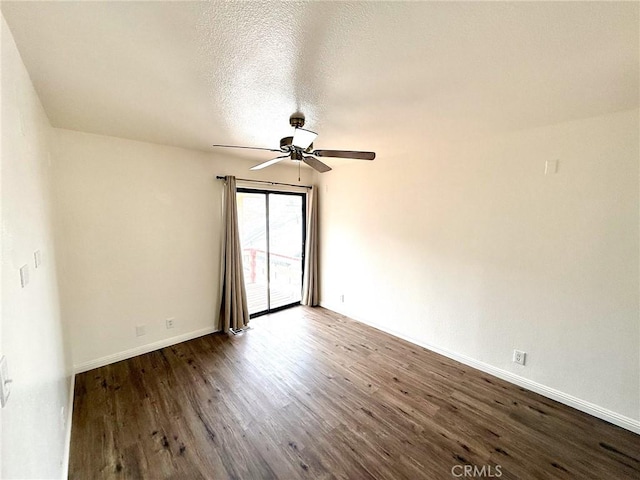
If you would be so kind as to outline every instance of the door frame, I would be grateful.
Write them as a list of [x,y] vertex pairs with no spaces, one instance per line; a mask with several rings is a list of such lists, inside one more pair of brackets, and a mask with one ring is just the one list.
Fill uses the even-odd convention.
[[250,314],[250,319],[300,305],[300,301],[295,302],[277,307],[271,309],[270,286],[271,282],[270,263],[270,255],[269,214],[269,194],[300,196],[302,199],[302,224],[301,279],[301,286],[304,282],[306,246],[307,224],[307,192],[301,192],[285,191],[273,189],[262,189],[243,186],[236,188],[236,193],[248,193],[265,194],[266,233],[267,279],[267,301],[268,309]]

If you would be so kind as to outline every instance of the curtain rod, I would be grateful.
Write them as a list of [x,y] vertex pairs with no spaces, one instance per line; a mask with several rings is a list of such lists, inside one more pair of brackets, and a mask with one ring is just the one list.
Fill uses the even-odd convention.
[[[279,185],[295,187],[304,188],[312,188],[312,186],[306,185],[298,185],[285,183],[266,181],[255,180],[239,178],[236,178],[236,180],[248,182],[259,183],[274,185]],[[216,176],[217,179],[221,180],[225,180],[226,176]]]

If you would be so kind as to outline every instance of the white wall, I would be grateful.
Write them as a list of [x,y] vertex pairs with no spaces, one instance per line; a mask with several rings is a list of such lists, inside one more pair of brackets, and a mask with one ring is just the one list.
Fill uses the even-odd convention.
[[[2,133],[1,157],[2,213],[2,280],[1,355],[7,356],[10,376],[13,380],[11,395],[5,408],[0,410],[2,431],[1,456],[2,460],[1,475],[2,479],[21,478],[66,478],[68,438],[70,427],[71,376],[65,351],[58,303],[50,195],[49,137],[51,128],[19,55],[3,16],[2,21],[1,97]],[[19,267],[29,265],[30,283],[21,289]],[[35,250],[41,250],[43,262],[39,269],[35,270],[33,256]]]
[[[395,155],[381,156],[372,163],[354,163],[321,176],[321,269],[322,305],[497,372],[503,372],[512,379],[518,377],[580,404],[606,410],[605,415],[620,416],[621,424],[640,432],[639,186],[639,111],[634,110],[488,138],[467,138],[459,135],[437,141],[426,138],[416,149],[399,149]],[[513,348],[527,351],[527,365],[523,367],[510,362]],[[560,160],[556,175],[544,176],[545,160]]]
[[[56,130],[55,176],[60,255],[62,312],[69,328],[74,364],[78,370],[84,370],[215,330],[218,324],[222,196],[223,182],[215,179],[216,175],[230,174],[238,177],[297,183],[297,168],[278,166],[251,173],[248,168],[260,161],[230,157],[226,152],[214,154],[65,130]],[[302,169],[302,184],[311,182],[311,170]],[[146,325],[146,335],[136,338],[135,325]],[[175,317],[175,327],[169,331],[164,322],[170,317]]]

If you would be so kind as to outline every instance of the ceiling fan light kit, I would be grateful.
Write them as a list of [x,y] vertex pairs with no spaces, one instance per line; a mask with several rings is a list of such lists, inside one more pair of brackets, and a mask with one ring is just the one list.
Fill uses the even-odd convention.
[[317,133],[307,130],[300,128],[296,128],[293,138],[292,144],[296,147],[300,148],[304,150],[308,148],[313,142],[317,136]]
[[214,147],[237,148],[263,150],[276,152],[285,154],[254,166],[249,170],[259,170],[279,162],[289,157],[293,162],[303,162],[318,172],[322,173],[332,170],[330,167],[314,157],[324,157],[343,158],[363,160],[372,160],[376,157],[374,152],[335,150],[313,150],[313,142],[317,136],[317,133],[302,128],[305,122],[304,114],[299,113],[294,113],[289,120],[290,125],[295,129],[293,136],[285,137],[280,140],[280,148],[276,149],[242,146],[215,144]]

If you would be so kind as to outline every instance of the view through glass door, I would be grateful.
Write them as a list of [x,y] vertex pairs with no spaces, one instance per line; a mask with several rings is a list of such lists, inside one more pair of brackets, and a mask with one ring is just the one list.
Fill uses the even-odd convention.
[[301,299],[305,232],[305,213],[306,209],[305,194],[301,193],[262,191],[246,189],[237,189],[237,196],[239,229],[243,258],[244,275],[249,310],[251,317],[299,304]]

